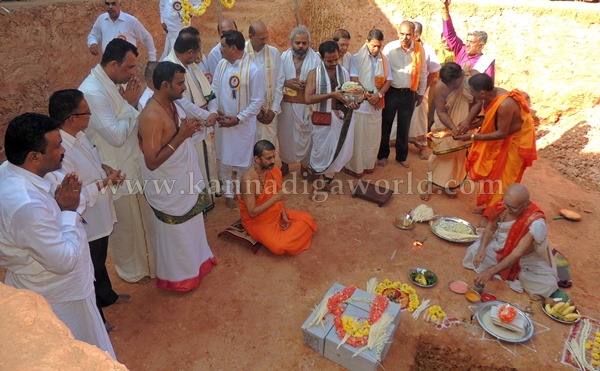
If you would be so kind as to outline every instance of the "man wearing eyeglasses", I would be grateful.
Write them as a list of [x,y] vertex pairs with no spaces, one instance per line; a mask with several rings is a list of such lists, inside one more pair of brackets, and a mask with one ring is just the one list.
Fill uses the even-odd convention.
[[148,61],[152,62],[156,60],[156,49],[151,35],[141,23],[139,20],[131,15],[121,11],[122,0],[107,0],[104,2],[107,12],[100,15],[96,20],[88,37],[87,44],[92,55],[102,55],[108,43],[115,38],[119,38],[127,41],[136,46],[137,46],[136,40],[140,40],[147,50],[148,54]]
[[476,286],[482,287],[495,276],[509,284],[514,290],[520,292],[524,289],[530,296],[548,298],[558,290],[558,279],[557,270],[547,238],[548,232],[543,211],[534,203],[530,201],[530,195],[528,189],[521,184],[511,184],[507,189],[503,199],[487,210],[483,222],[485,229],[482,236],[469,247],[463,261],[463,267],[475,270],[478,274],[474,281]]

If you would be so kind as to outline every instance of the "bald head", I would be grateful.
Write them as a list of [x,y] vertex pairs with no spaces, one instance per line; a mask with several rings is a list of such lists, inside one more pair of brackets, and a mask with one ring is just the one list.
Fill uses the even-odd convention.
[[527,188],[523,185],[519,183],[515,183],[508,186],[504,195],[503,203],[511,213],[515,214],[520,215],[529,203],[530,199],[530,194]]
[[259,52],[264,48],[267,43],[269,36],[268,27],[260,20],[256,20],[250,25],[249,30],[249,40],[255,52]]
[[221,36],[222,36],[224,32],[233,30],[237,30],[237,26],[235,22],[231,20],[225,19],[224,18],[218,26],[218,31]]

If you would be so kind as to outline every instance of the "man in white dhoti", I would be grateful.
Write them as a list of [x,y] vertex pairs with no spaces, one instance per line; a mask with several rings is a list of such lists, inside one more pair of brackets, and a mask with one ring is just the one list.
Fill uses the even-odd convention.
[[0,257],[0,267],[6,269],[4,283],[15,288],[32,290],[45,298],[58,318],[69,328],[76,339],[92,344],[109,353],[116,359],[110,340],[95,302],[93,269],[85,231],[79,212],[83,212],[84,203],[80,208],[80,193],[82,184],[74,173],[67,174],[62,180],[50,173],[61,168],[61,163],[65,150],[61,145],[61,139],[57,123],[49,117],[33,113],[25,113],[10,121],[6,131],[4,147],[7,159],[0,167]]
[[415,108],[411,120],[409,130],[409,143],[413,143],[419,150],[419,154],[420,158],[426,160],[429,156],[426,137],[428,130],[428,111],[429,107],[428,100],[430,87],[437,77],[437,73],[440,71],[441,67],[435,51],[432,46],[424,42],[421,38],[423,28],[422,24],[418,22],[414,22],[415,28],[413,40],[421,44],[425,60],[427,72],[427,83],[423,103]]
[[334,41],[327,41],[318,46],[322,61],[318,67],[310,71],[307,77],[307,84],[305,94],[305,99],[308,104],[312,104],[313,125],[312,138],[312,147],[310,157],[310,169],[318,174],[323,174],[325,182],[325,188],[327,191],[335,174],[342,169],[352,156],[354,139],[354,128],[353,109],[358,107],[358,103],[352,103],[349,110],[342,106],[347,102],[342,93],[341,88],[345,82],[349,81],[349,73],[339,64],[338,47]]
[[339,28],[334,31],[332,38],[338,45],[339,49],[339,62],[346,70],[350,71],[351,65],[351,59],[353,55],[348,51],[350,45],[351,37],[349,32],[343,28]]
[[112,331],[115,327],[105,320],[102,308],[117,303],[126,303],[132,300],[131,296],[126,294],[119,295],[113,290],[111,281],[105,264],[107,256],[109,237],[116,219],[111,192],[105,189],[110,186],[117,186],[125,179],[125,175],[107,165],[101,163],[98,151],[89,141],[83,131],[87,128],[91,114],[88,105],[81,91],[74,89],[56,91],[50,98],[49,105],[49,113],[51,117],[60,123],[60,133],[62,140],[62,146],[66,149],[60,172],[65,175],[72,172],[77,174],[83,185],[81,194],[86,204],[85,212],[81,215],[85,221],[84,226],[88,239],[91,258],[94,270],[94,284],[96,303],[108,331]]
[[[152,245],[154,232],[147,201],[139,194],[142,190],[139,183],[141,154],[136,138],[138,112],[135,108],[142,93],[140,84],[135,77],[136,67],[137,48],[126,41],[114,38],[107,46],[101,62],[91,72],[78,89],[83,92],[89,105],[91,114],[89,126],[86,133],[91,143],[97,147],[103,163],[126,174],[125,184],[113,193],[114,204],[118,221],[109,239],[114,264],[119,276],[129,282],[147,283],[155,274],[155,263]],[[124,90],[119,84],[126,84],[127,86]]]
[[256,65],[262,70],[265,81],[265,101],[257,117],[257,136],[256,141],[267,140],[276,145],[278,120],[277,116],[281,110],[281,101],[283,97],[282,90],[284,81],[284,77],[281,71],[281,57],[277,48],[266,43],[269,37],[268,27],[261,21],[253,21],[249,28],[249,40],[246,42],[245,51]]
[[[181,0],[159,0],[159,11],[161,24],[163,29],[166,34],[165,40],[165,44],[160,61],[165,60],[166,57],[174,47],[175,41],[178,36],[180,31],[186,26],[181,16],[182,6]],[[195,9],[203,2],[199,0],[189,0],[189,2]]]
[[473,282],[482,289],[486,283],[495,276],[500,279],[507,282],[514,290],[519,291],[525,290],[530,296],[548,298],[558,290],[558,277],[557,270],[547,238],[548,234],[544,213],[537,205],[530,201],[530,194],[526,187],[518,183],[514,183],[507,187],[504,199],[486,210],[487,214],[484,214],[485,229],[481,238],[468,248],[462,265],[469,269],[474,269],[478,274]]
[[122,39],[129,42],[135,46],[137,46],[136,40],[140,40],[147,50],[148,54],[148,61],[152,62],[156,61],[156,49],[151,35],[141,23],[139,20],[131,15],[121,11],[121,4],[122,0],[104,0],[107,12],[100,15],[96,20],[87,38],[87,45],[92,55],[102,55],[106,48],[109,42],[116,38]]
[[[248,54],[244,52],[245,42],[243,35],[239,31],[232,30],[223,33],[221,40],[221,49],[223,58],[217,67],[212,86],[217,98],[219,114],[215,128],[215,147],[219,164],[219,177],[223,184],[227,208],[237,208],[237,201],[235,197],[242,176],[251,165],[253,160],[253,147],[256,135],[256,117],[264,103],[265,91],[263,74],[259,67],[251,60]],[[236,182],[233,181],[233,171],[236,171]]]
[[374,171],[381,137],[381,125],[382,119],[381,112],[384,102],[383,97],[391,85],[392,76],[389,61],[381,52],[384,38],[383,32],[377,29],[371,29],[368,34],[366,41],[359,51],[352,57],[350,75],[352,81],[359,82],[366,91],[366,98],[353,113],[355,123],[354,142],[354,148],[352,157],[345,167],[347,173],[359,178]]
[[[209,53],[207,60],[208,69],[211,76],[210,80],[212,84],[212,78],[214,78],[215,73],[217,66],[223,57],[221,53],[221,43],[219,42],[213,47]],[[223,19],[218,26],[218,33],[221,38],[225,32],[233,30],[238,30],[236,23],[233,20]]]
[[153,217],[156,228],[157,286],[162,289],[178,291],[190,291],[198,286],[203,276],[209,273],[216,264],[216,260],[208,244],[204,225],[203,210],[211,203],[202,175],[193,141],[203,139],[203,126],[200,120],[184,118],[186,113],[173,102],[181,97],[186,88],[185,79],[186,69],[181,65],[166,61],[158,64],[153,75],[153,81],[156,92],[140,115],[139,140],[143,153],[142,178],[150,182],[168,182],[169,187],[146,186],[145,195],[153,210]]
[[[173,49],[165,60],[181,65],[186,69],[185,79],[186,89],[182,98],[175,102],[184,110],[187,117],[202,119],[207,127],[205,139],[196,141],[195,144],[203,177],[207,183],[207,188],[211,194],[211,200],[214,204],[213,194],[218,193],[220,188],[217,173],[217,168],[215,154],[213,150],[213,144],[210,136],[213,131],[212,127],[216,124],[217,110],[216,97],[210,84],[202,72],[196,61],[200,48],[199,32],[191,27],[183,29],[177,38]],[[192,29],[196,31],[197,35],[193,35]]]
[[317,67],[320,63],[319,55],[311,48],[311,36],[306,26],[300,25],[292,30],[290,37],[290,49],[282,53],[282,69],[284,77],[283,97],[277,135],[279,144],[279,152],[282,163],[281,169],[284,176],[289,172],[289,163],[301,163],[301,174],[308,174],[308,168],[311,144],[312,123],[310,110],[305,101],[305,91],[308,72]]

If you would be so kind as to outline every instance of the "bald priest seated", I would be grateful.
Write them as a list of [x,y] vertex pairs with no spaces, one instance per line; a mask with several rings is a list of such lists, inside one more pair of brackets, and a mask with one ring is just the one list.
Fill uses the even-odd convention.
[[253,165],[242,177],[240,204],[240,211],[242,224],[250,236],[261,243],[273,253],[279,255],[286,254],[295,255],[310,248],[313,233],[316,231],[316,225],[311,215],[300,211],[286,209],[283,202],[285,195],[282,190],[282,171],[275,166],[275,146],[267,140],[261,140],[255,144],[253,151]]

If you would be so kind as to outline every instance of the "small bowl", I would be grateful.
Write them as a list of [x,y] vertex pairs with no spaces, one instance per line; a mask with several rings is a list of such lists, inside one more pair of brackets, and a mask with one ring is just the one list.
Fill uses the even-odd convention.
[[451,281],[449,285],[449,289],[455,293],[460,294],[465,294],[468,288],[468,284],[463,281],[457,280],[453,281]]
[[494,294],[486,292],[485,292],[480,295],[481,296],[481,300],[485,302],[490,301],[497,300],[496,296]]
[[479,303],[481,300],[481,295],[477,292],[473,290],[468,290],[465,292],[465,296],[468,301],[472,303]]

